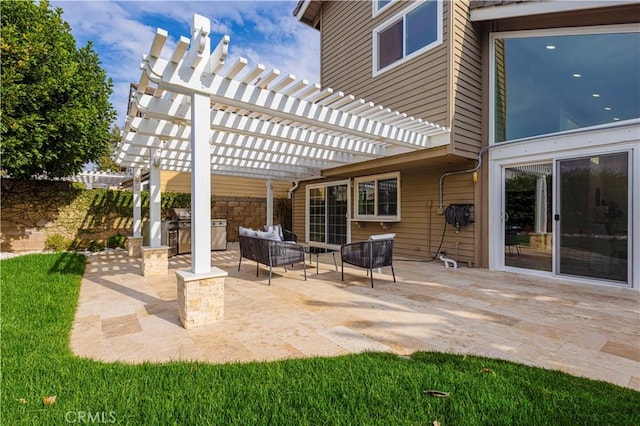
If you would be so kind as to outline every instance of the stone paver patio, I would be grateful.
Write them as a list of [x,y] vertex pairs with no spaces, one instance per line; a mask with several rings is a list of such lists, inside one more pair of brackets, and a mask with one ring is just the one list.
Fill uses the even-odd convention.
[[122,252],[98,254],[90,257],[82,284],[79,303],[71,338],[72,349],[77,355],[99,360],[137,363],[145,361],[195,360],[216,363],[337,355],[365,351],[386,351],[406,355],[418,350],[483,355],[559,370],[640,390],[640,292],[615,287],[599,286],[476,269],[445,269],[441,263],[395,261],[397,284],[392,282],[389,270],[374,274],[376,288],[371,289],[364,270],[345,268],[345,282],[341,282],[330,256],[321,256],[320,272],[316,274],[315,262],[307,266],[308,281],[304,282],[301,263],[285,272],[282,268],[275,268],[271,286],[267,286],[268,270],[263,267],[257,279],[255,262],[243,261],[241,272],[237,272],[238,246],[231,243],[228,251],[212,252],[212,264],[228,272],[225,288],[225,314],[222,322],[187,330],[180,325],[176,297],[176,270],[188,270],[190,257],[185,255],[169,258],[170,275],[154,278],[143,278],[140,259],[132,259]]

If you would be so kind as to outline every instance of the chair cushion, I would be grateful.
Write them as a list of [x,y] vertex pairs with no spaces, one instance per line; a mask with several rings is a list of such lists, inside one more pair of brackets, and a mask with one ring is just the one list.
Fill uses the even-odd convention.
[[279,236],[274,232],[256,231],[256,237],[263,239],[277,241],[281,241]]
[[282,228],[283,227],[279,224],[275,225],[265,225],[264,227],[264,231],[269,232],[275,233],[278,237],[279,242],[284,240],[284,238]]
[[239,226],[239,235],[250,236],[254,237],[257,236],[257,231],[254,230],[250,228],[246,228],[242,226]]
[[383,234],[371,235],[369,238],[369,240],[391,239],[395,238],[396,233],[386,233],[388,234]]

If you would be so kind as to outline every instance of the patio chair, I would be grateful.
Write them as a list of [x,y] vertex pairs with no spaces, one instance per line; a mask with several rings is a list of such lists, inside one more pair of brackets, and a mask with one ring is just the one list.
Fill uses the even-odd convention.
[[290,231],[285,229],[279,224],[275,225],[264,225],[264,231],[269,232],[273,232],[279,235],[281,241],[285,241],[296,242],[298,241],[297,235]]
[[516,232],[509,230],[505,232],[505,246],[508,250],[510,256],[512,253],[511,247],[515,246],[516,252],[519,256],[520,255],[520,251],[517,232]]
[[387,238],[383,239],[371,239],[367,241],[357,242],[342,245],[340,250],[342,262],[342,281],[344,281],[344,263],[366,269],[368,275],[370,273],[371,287],[374,288],[373,275],[373,269],[387,266],[391,267],[394,283],[396,282],[395,273],[393,266],[393,238]]

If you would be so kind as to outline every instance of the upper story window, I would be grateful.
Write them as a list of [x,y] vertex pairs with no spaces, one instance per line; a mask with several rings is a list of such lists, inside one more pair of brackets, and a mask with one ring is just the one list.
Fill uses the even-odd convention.
[[400,221],[400,173],[393,173],[355,178],[355,186],[357,193],[357,205],[355,213],[355,219],[362,220]]
[[497,143],[631,119],[640,118],[640,34],[635,26],[615,26],[560,30],[528,31],[515,33],[497,33],[492,35],[492,126],[493,141]]
[[392,3],[393,0],[373,0],[373,3],[374,15],[381,11],[381,10],[385,8]]
[[428,0],[424,1],[411,2],[412,6],[395,15],[373,31],[374,60],[373,69],[373,76],[399,65],[410,58],[423,53],[441,43],[443,32],[442,28],[443,14],[441,0]]

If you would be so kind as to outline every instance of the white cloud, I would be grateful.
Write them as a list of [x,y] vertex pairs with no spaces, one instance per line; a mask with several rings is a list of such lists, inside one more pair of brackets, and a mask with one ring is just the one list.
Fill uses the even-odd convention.
[[80,46],[92,41],[104,67],[114,82],[114,91],[110,100],[118,112],[117,124],[123,126],[126,112],[130,83],[139,81],[140,75],[139,65],[143,54],[148,52],[158,26],[170,31],[162,56],[169,56],[180,36],[190,36],[189,29],[194,12],[212,19],[211,47],[215,47],[223,34],[231,35],[230,62],[239,56],[248,57],[250,65],[260,63],[270,68],[278,68],[283,73],[291,73],[315,83],[319,78],[319,33],[298,22],[292,13],[297,1],[278,2],[263,1],[73,1],[53,0],[51,6],[63,8],[63,18],[71,25],[74,36]]

